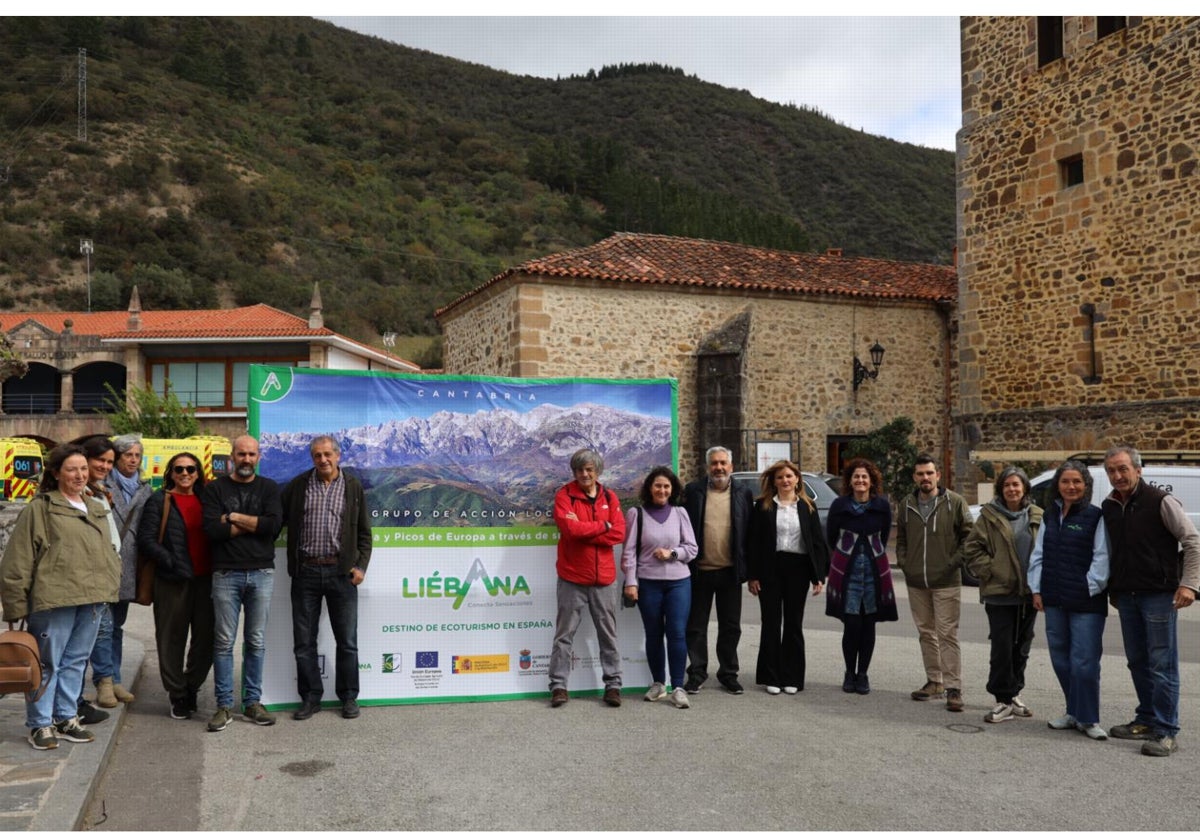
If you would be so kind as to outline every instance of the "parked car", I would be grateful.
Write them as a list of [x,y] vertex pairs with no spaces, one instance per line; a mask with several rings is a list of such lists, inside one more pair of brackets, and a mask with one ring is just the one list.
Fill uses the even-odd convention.
[[[801,472],[807,494],[815,500],[821,525],[825,525],[829,509],[832,503],[839,496],[840,477],[825,473]],[[735,484],[748,487],[756,498],[761,490],[761,473],[746,471],[732,473],[732,478]]]

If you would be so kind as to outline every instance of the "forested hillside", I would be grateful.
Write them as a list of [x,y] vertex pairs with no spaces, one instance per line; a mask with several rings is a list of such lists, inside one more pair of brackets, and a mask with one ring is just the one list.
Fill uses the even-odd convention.
[[[434,334],[432,310],[512,264],[557,250],[589,244],[617,230],[676,234],[800,250],[842,247],[847,254],[948,263],[954,238],[954,155],[862,134],[807,110],[778,105],[695,79],[682,69],[647,65],[600,68],[584,77],[550,80],[516,76],[366,37],[308,18],[9,18],[0,20],[0,309],[83,308],[86,294],[79,238],[94,240],[92,308],[123,308],[135,283],[147,308],[181,308],[264,302],[304,314],[314,281],[320,281],[328,326],[369,342],[384,332]],[[78,139],[78,48],[87,49],[86,139]]]

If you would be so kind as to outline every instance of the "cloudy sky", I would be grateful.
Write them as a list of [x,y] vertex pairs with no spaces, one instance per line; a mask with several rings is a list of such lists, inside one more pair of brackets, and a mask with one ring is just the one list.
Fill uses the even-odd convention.
[[465,15],[449,17],[405,16],[323,17],[335,24],[409,46],[519,74],[555,79],[619,63],[655,62],[679,68],[706,81],[749,92],[766,100],[815,108],[843,125],[923,146],[952,150],[961,119],[958,23],[957,17],[666,17],[662,16],[566,17],[480,17]]

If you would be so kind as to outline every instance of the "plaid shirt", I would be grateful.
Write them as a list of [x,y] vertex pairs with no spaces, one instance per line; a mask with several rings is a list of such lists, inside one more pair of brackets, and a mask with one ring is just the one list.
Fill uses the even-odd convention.
[[345,484],[340,469],[334,480],[326,484],[314,470],[305,488],[305,502],[299,547],[302,557],[322,557],[339,554],[343,515],[345,507]]

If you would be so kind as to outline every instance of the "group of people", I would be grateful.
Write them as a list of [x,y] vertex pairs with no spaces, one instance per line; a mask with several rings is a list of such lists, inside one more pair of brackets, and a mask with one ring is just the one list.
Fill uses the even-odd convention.
[[[951,713],[965,710],[958,631],[964,570],[977,578],[990,629],[988,692],[996,702],[983,719],[990,724],[1034,715],[1021,696],[1038,613],[1043,613],[1051,663],[1065,698],[1065,714],[1047,721],[1052,730],[1076,730],[1095,740],[1118,738],[1143,741],[1142,754],[1167,757],[1177,749],[1179,690],[1177,611],[1190,605],[1200,589],[1200,537],[1175,497],[1141,480],[1142,461],[1136,448],[1118,445],[1106,453],[1105,469],[1114,490],[1099,506],[1091,503],[1093,478],[1085,464],[1067,460],[1054,475],[1047,511],[1032,502],[1027,474],[1009,466],[995,478],[995,496],[974,520],[963,497],[941,486],[936,459],[923,452],[913,464],[914,490],[896,503],[896,556],[919,640],[926,682],[910,694],[915,701],[942,699]],[[615,615],[618,591],[628,604],[636,603],[643,622],[651,685],[644,698],[686,709],[709,677],[707,629],[714,604],[717,612],[717,681],[728,693],[741,694],[738,656],[743,582],[761,604],[761,634],[755,680],[770,696],[803,691],[806,663],[802,624],[807,598],[825,593],[825,613],[842,621],[843,692],[867,695],[878,622],[899,620],[888,545],[894,517],[879,468],[866,458],[851,459],[842,472],[842,493],[829,509],[824,528],[796,464],[782,459],[763,472],[758,497],[732,483],[732,453],[717,445],[706,452],[707,477],[684,486],[668,467],[656,467],[644,478],[637,505],[622,512],[615,494],[599,482],[604,458],[591,448],[577,451],[569,462],[574,478],[556,493],[553,516],[560,532],[557,556],[557,611],[549,675],[552,708],[567,704],[573,640],[586,606],[597,634],[606,705],[620,707],[622,678]],[[1134,720],[1106,731],[1100,724],[1099,686],[1103,628],[1111,603],[1120,616],[1125,653],[1138,700]],[[620,582],[613,547],[621,543]]]
[[[241,620],[245,644],[240,704],[242,719],[263,726],[277,721],[261,702],[266,628],[274,584],[275,539],[285,525],[300,708],[292,716],[304,721],[322,709],[323,686],[316,651],[322,602],[327,604],[336,644],[335,688],[344,718],[358,718],[357,587],[363,582],[371,554],[371,531],[362,483],[339,467],[340,447],[333,437],[318,436],[309,443],[313,467],[284,486],[257,474],[260,447],[253,437],[242,435],[233,441],[233,473],[206,482],[202,460],[191,452],[176,453],[165,465],[162,488],[154,493],[141,476],[142,448],[138,436],[96,437],[56,447],[48,454],[38,494],[19,515],[0,564],[0,596],[6,621],[26,620],[39,645],[43,666],[43,692],[26,702],[27,741],[37,750],[57,749],[60,741],[87,743],[95,739],[88,727],[109,718],[101,708],[136,699],[121,686],[122,628],[135,595],[138,558],[148,559],[153,565],[153,611],[160,674],[174,720],[188,720],[198,709],[198,693],[212,671],[217,710],[206,726],[211,733],[224,730],[234,718],[234,646]],[[82,696],[89,661],[96,690],[95,705]]]

